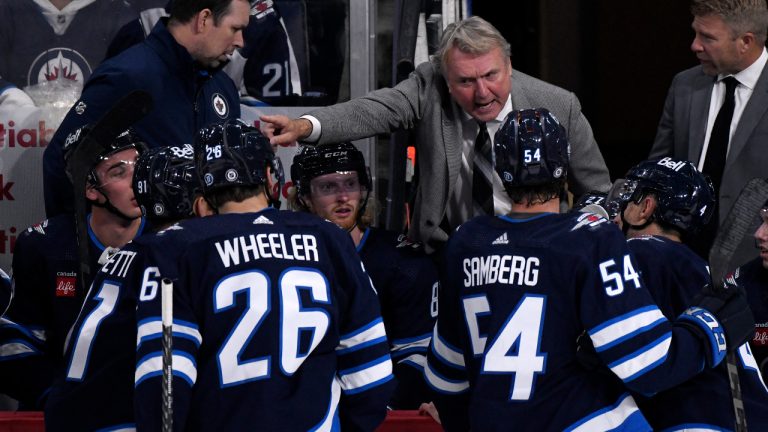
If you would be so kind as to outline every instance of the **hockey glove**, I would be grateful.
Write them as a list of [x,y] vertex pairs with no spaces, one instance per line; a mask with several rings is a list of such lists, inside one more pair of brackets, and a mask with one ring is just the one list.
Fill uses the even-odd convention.
[[694,330],[708,342],[710,350],[707,360],[708,366],[713,367],[720,363],[728,351],[733,351],[753,337],[754,333],[754,318],[747,302],[747,298],[743,288],[737,285],[733,279],[724,280],[721,287],[706,285],[694,301],[694,305],[686,310],[679,318],[678,322]]

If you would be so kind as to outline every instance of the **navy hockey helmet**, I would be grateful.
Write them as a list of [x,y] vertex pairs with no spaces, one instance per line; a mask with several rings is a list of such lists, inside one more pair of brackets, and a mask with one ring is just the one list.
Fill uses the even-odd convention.
[[291,178],[296,186],[298,195],[308,195],[310,191],[310,183],[312,179],[327,174],[339,172],[357,172],[359,183],[369,191],[371,180],[365,164],[364,154],[348,141],[339,143],[316,146],[303,146],[294,157],[291,169]]
[[[194,148],[197,172],[202,184],[203,192],[207,193],[222,187],[239,186],[258,186],[267,184],[267,167],[270,166],[279,183],[278,194],[283,182],[283,173],[279,158],[275,156],[272,146],[267,138],[257,129],[239,120],[229,120],[212,124],[201,129],[197,134]],[[269,192],[270,199],[276,199]]]
[[654,213],[654,218],[663,223],[678,229],[681,233],[694,234],[707,224],[713,215],[715,205],[715,194],[711,180],[699,171],[691,162],[666,157],[660,160],[651,160],[642,162],[629,170],[624,183],[617,198],[621,205],[622,213],[630,201],[639,202],[647,193],[651,192],[656,196],[657,208]]
[[136,163],[133,180],[133,186],[134,194],[143,214],[150,218],[165,219],[183,219],[193,215],[193,204],[196,194],[200,192],[200,186],[199,179],[195,172],[195,167],[192,144],[154,148],[142,153]]
[[[116,136],[113,140],[100,142],[101,146],[96,154],[88,155],[92,162],[87,177],[88,182],[98,187],[102,182],[97,177],[95,169],[98,164],[112,155],[127,149],[134,148],[140,155],[147,147],[146,143],[135,132],[131,127]],[[74,177],[72,170],[74,165],[71,160],[76,148],[80,145],[93,129],[92,125],[84,125],[69,134],[65,140],[63,147],[63,155],[66,167],[66,173],[71,182]]]
[[494,166],[506,189],[524,186],[535,186],[553,183],[565,178],[569,163],[570,147],[565,130],[548,110],[543,108],[512,111],[496,133],[494,141]]

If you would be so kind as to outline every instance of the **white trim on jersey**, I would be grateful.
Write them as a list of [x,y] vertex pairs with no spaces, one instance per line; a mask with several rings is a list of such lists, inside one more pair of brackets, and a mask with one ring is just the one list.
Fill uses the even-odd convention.
[[[162,322],[160,318],[147,320],[138,326],[137,333],[137,349],[144,342],[148,340],[162,337]],[[197,326],[185,321],[174,320],[172,328],[173,332],[173,337],[188,339],[194,341],[198,347],[202,344],[202,337]]]
[[664,361],[668,354],[672,339],[672,334],[669,332],[662,337],[627,356],[609,365],[609,368],[620,378],[626,382],[631,381]]
[[437,325],[435,325],[432,341],[433,352],[434,352],[439,360],[448,365],[456,368],[465,369],[466,365],[462,352],[452,347],[441,338],[437,331]]
[[[195,362],[186,352],[174,351],[172,357],[173,376],[184,379],[191,387],[195,384],[197,375],[197,370]],[[162,375],[162,351],[157,351],[140,360],[136,368],[134,380],[136,387],[143,381],[149,378]]]
[[646,331],[667,320],[657,306],[651,305],[636,310],[615,318],[600,325],[590,330],[589,333],[593,342],[596,351],[600,352],[636,335]]
[[616,430],[625,423],[630,416],[639,412],[639,410],[632,396],[625,394],[623,399],[619,401],[616,405],[605,410],[598,411],[594,416],[572,428],[565,429],[571,432],[583,432],[603,430]]
[[386,355],[354,368],[338,371],[338,375],[341,382],[341,387],[344,393],[351,394],[361,392],[369,388],[392,378],[392,363],[389,355]]
[[450,380],[437,374],[432,368],[430,363],[427,364],[424,370],[427,383],[436,390],[442,393],[453,394],[457,394],[465,392],[469,389],[469,384],[468,380]]
[[341,389],[340,383],[338,377],[335,376],[331,384],[331,397],[329,403],[329,407],[325,417],[323,418],[319,424],[310,430],[314,432],[319,432],[332,431],[334,423],[338,416],[338,404],[340,399]]
[[348,335],[341,336],[338,347],[336,349],[337,354],[343,354],[361,349],[382,342],[386,342],[386,334],[384,325],[382,319],[378,318],[367,325]]

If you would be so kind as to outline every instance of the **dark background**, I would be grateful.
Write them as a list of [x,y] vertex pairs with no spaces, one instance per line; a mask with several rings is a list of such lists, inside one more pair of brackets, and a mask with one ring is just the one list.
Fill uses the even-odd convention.
[[[474,0],[471,14],[480,16],[495,25],[512,45],[512,66],[517,69],[574,92],[579,98],[613,178],[621,177],[630,167],[646,158],[652,144],[668,88],[675,74],[698,63],[690,48],[693,36],[688,0],[649,0],[638,2],[595,0],[556,1],[552,0],[503,2],[488,0]],[[504,3],[504,12],[498,8]]]

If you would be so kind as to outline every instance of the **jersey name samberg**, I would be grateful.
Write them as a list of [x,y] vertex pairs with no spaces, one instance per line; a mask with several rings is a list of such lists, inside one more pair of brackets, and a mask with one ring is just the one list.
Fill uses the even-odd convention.
[[248,262],[252,259],[256,260],[269,258],[318,262],[317,240],[314,235],[302,234],[293,234],[287,240],[283,233],[265,233],[256,235],[240,236],[227,240],[216,242],[215,245],[222,263],[226,269],[233,265],[238,265],[241,261]]
[[538,281],[539,257],[527,257],[512,255],[490,255],[488,256],[467,258],[463,260],[464,282],[464,287],[479,286],[496,283],[515,285],[535,286]]

